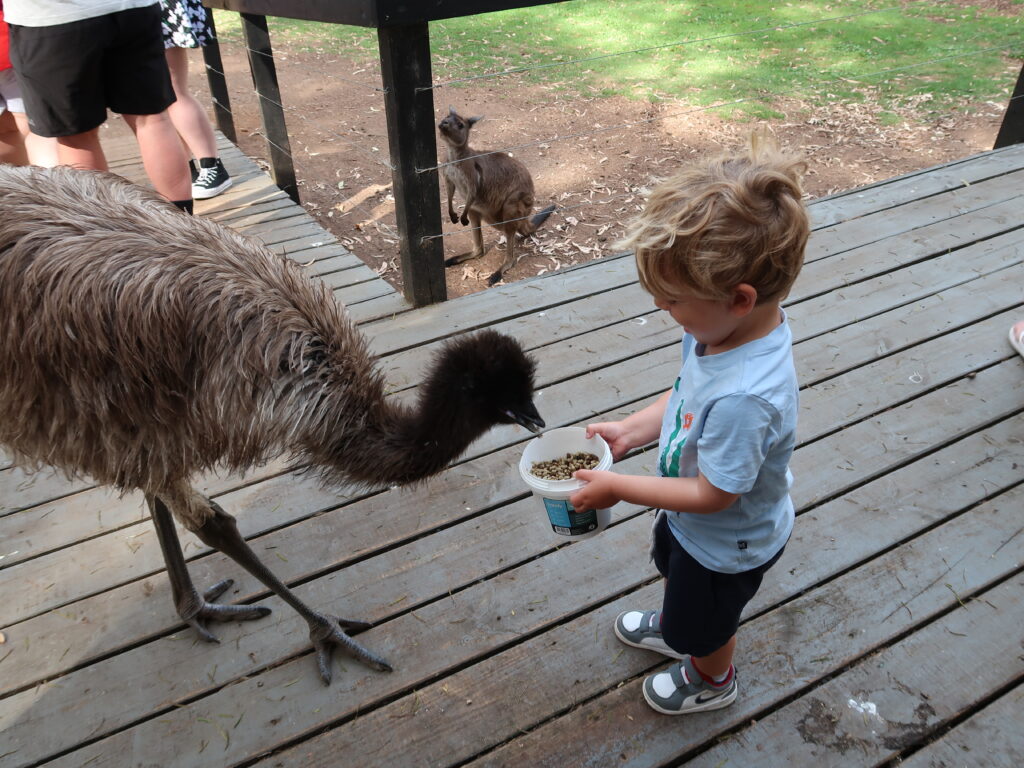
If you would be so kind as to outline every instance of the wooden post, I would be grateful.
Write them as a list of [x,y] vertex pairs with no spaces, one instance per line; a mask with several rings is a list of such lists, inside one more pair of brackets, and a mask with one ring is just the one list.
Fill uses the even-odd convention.
[[397,223],[401,238],[400,252],[405,298],[417,306],[443,301],[447,298],[443,259],[443,242],[440,237],[441,227],[438,170],[422,171],[416,169],[433,168],[437,165],[433,100],[431,87],[431,69],[428,24],[422,23],[379,28],[378,35],[394,191]]
[[997,149],[1002,147],[1024,142],[1024,67],[1023,65],[1003,118],[993,149]]
[[237,140],[223,65],[216,35],[213,12],[207,7],[206,12],[208,22],[214,39],[202,48],[206,71],[208,85],[213,102],[215,122],[221,133],[230,141],[237,144]]
[[265,16],[241,13],[243,32],[252,74],[259,101],[261,117],[270,155],[272,176],[276,185],[298,204],[299,200],[294,168],[284,114],[283,105],[272,55],[269,33]]

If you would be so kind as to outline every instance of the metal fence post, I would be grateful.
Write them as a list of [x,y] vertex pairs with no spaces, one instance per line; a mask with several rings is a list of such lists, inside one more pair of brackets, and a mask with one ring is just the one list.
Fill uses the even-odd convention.
[[443,259],[443,241],[437,236],[441,230],[438,170],[424,171],[416,169],[433,168],[437,163],[428,24],[422,23],[379,28],[378,35],[396,208],[397,225],[401,236],[401,260],[405,298],[417,306],[443,301],[447,298]]

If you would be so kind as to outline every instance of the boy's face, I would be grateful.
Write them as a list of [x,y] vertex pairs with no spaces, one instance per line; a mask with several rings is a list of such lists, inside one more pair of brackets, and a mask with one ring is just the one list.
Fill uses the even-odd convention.
[[671,297],[654,296],[655,306],[669,313],[671,317],[700,343],[713,347],[732,334],[740,320],[732,310],[730,301],[725,299],[711,299],[703,298],[689,291],[682,290]]

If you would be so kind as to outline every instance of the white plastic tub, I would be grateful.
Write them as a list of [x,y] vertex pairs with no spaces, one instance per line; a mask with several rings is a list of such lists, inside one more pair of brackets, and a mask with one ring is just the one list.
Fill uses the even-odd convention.
[[530,471],[533,463],[560,458],[569,453],[587,452],[598,456],[599,461],[595,469],[608,470],[613,462],[610,448],[599,434],[587,440],[585,427],[567,427],[548,431],[528,443],[522,455],[519,467],[522,478],[531,489],[545,515],[545,526],[559,536],[572,539],[588,538],[596,535],[606,528],[610,521],[610,509],[594,509],[577,512],[567,500],[585,484],[573,478],[566,480],[547,480],[534,476]]

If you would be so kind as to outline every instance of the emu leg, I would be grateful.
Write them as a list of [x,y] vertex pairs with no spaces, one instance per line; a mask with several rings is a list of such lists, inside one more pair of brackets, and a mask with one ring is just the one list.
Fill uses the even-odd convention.
[[319,613],[312,610],[303,602],[260,561],[238,532],[234,517],[224,511],[214,502],[206,500],[213,514],[198,528],[193,531],[204,543],[226,554],[248,571],[293,608],[308,623],[310,638],[316,652],[319,671],[325,686],[331,682],[331,657],[335,647],[364,664],[380,671],[391,671],[392,667],[385,661],[350,638],[343,630],[368,628],[370,624],[340,618]]
[[169,576],[174,603],[180,617],[197,632],[204,641],[216,643],[220,642],[206,627],[207,621],[247,621],[263,618],[271,612],[269,608],[257,606],[218,605],[214,601],[233,585],[232,579],[224,580],[209,588],[201,596],[196,590],[189,575],[171,513],[161,499],[147,495],[146,499],[149,506]]

